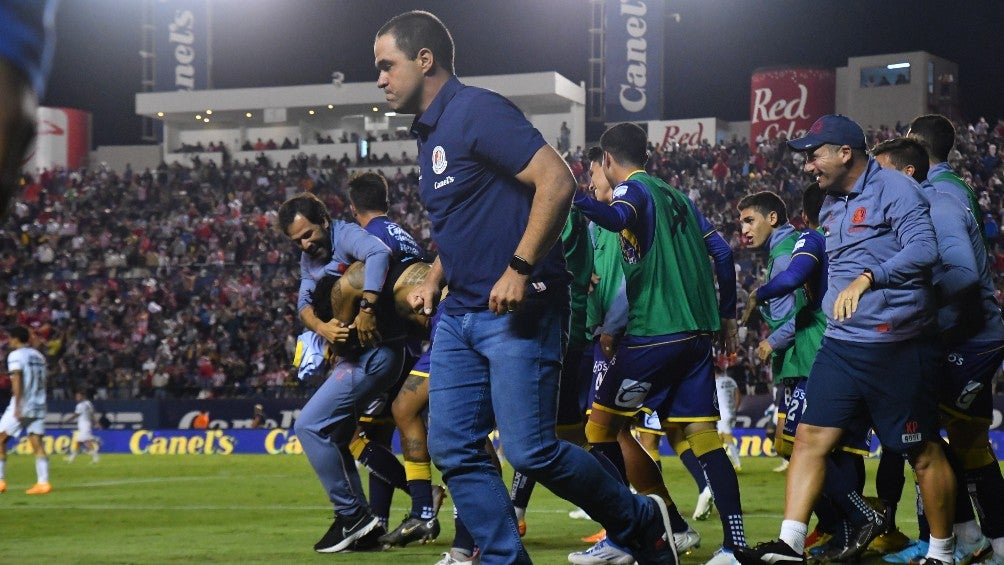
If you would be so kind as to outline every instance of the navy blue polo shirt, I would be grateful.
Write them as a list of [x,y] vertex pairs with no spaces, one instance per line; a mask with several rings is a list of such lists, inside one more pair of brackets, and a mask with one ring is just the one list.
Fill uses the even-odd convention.
[[[432,224],[432,237],[437,246],[450,292],[444,302],[445,313],[457,314],[487,309],[491,289],[507,267],[526,228],[534,191],[514,178],[546,142],[515,105],[497,93],[463,84],[453,76],[442,88],[425,112],[417,116],[411,131],[417,137],[420,172],[420,195]],[[530,292],[558,292],[567,297],[570,276],[565,267],[560,241],[556,242],[546,256],[538,261],[530,281]]]

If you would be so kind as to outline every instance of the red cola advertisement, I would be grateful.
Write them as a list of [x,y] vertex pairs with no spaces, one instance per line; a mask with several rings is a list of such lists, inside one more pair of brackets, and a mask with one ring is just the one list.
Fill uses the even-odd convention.
[[759,140],[775,140],[783,136],[786,140],[802,136],[816,119],[823,115],[834,113],[835,105],[835,72],[831,69],[797,67],[757,69],[751,77],[750,122],[750,143],[754,148]]

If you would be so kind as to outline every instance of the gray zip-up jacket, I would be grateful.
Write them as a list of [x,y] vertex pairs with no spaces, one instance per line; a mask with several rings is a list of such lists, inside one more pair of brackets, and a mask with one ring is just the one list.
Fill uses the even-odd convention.
[[[939,256],[928,203],[918,183],[898,171],[883,169],[870,157],[866,169],[848,195],[828,193],[820,213],[820,220],[826,240],[826,250],[829,260],[829,282],[822,306],[828,318],[825,335],[830,338],[856,342],[894,342],[908,340],[921,334],[934,315],[930,289],[931,270]],[[874,277],[874,285],[861,296],[857,311],[848,319],[838,323],[833,317],[834,302],[838,294],[866,270],[870,268]]]

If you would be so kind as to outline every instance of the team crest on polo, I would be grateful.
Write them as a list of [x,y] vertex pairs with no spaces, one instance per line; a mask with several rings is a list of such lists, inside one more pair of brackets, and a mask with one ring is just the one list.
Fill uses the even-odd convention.
[[435,174],[442,174],[446,169],[448,164],[445,151],[442,146],[437,146],[433,149],[432,156],[432,169]]

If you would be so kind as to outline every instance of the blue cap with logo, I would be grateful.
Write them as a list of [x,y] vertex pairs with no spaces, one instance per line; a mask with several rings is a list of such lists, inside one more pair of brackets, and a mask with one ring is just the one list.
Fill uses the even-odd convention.
[[834,114],[822,116],[812,124],[805,136],[788,141],[788,146],[797,151],[806,151],[815,149],[826,144],[832,144],[840,146],[846,145],[856,149],[866,149],[866,143],[863,130],[857,123],[843,115]]

